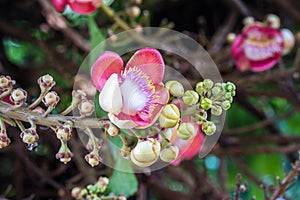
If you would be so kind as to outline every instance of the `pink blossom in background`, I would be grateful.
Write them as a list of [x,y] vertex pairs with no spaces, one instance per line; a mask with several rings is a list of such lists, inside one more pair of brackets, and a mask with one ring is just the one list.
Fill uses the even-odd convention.
[[241,71],[250,70],[257,72],[263,71],[267,70],[271,68],[278,62],[281,57],[283,53],[284,47],[284,39],[282,34],[280,30],[267,26],[263,25],[260,23],[254,23],[244,28],[241,34],[237,36],[232,45],[231,50],[231,55],[235,60],[237,68]]
[[52,2],[55,8],[58,12],[62,12],[64,11],[66,6],[69,5],[72,10],[77,13],[85,15],[93,12],[102,4],[102,0],[52,0]]
[[124,129],[137,128],[145,128],[151,126],[156,120],[163,106],[168,102],[169,94],[162,83],[165,65],[161,55],[156,49],[148,48],[144,48],[135,53],[128,62],[125,68],[123,66],[123,62],[120,56],[116,53],[109,51],[107,51],[100,55],[93,65],[91,71],[91,76],[94,86],[100,91],[99,100],[100,105],[108,114],[109,119],[117,126]]

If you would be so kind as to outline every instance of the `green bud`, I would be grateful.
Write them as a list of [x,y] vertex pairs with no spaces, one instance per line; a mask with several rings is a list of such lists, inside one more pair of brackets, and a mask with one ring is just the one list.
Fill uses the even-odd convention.
[[232,96],[231,92],[227,92],[226,94],[225,92],[225,98],[228,99],[232,98]]
[[231,91],[230,92],[235,90],[236,88],[234,84],[230,82],[227,82],[225,86],[225,90],[227,91]]
[[215,96],[219,95],[222,91],[222,88],[218,86],[214,86],[212,89],[212,94]]
[[228,110],[231,106],[231,105],[230,101],[226,100],[221,103],[221,106],[224,110]]
[[234,91],[232,91],[231,94],[232,97],[236,95],[236,92]]
[[204,83],[202,82],[198,82],[196,85],[195,91],[200,95],[202,95],[202,94],[207,92],[208,90],[204,87]]
[[176,159],[178,155],[179,151],[178,147],[176,146],[170,146],[165,148],[161,151],[160,156],[161,160],[165,162],[170,162]]
[[198,93],[192,90],[187,90],[184,94],[182,98],[183,98],[183,102],[187,105],[189,106],[193,105],[197,103],[199,99],[199,97]]
[[168,89],[169,93],[175,97],[179,97],[183,96],[184,92],[184,89],[182,84],[177,81],[168,81],[165,85],[166,88]]
[[222,110],[221,106],[215,105],[217,106],[212,106],[211,113],[213,115],[218,116],[222,114]]
[[213,81],[212,81],[209,79],[204,79],[203,84],[206,89],[210,90],[213,86],[214,85]]
[[87,189],[82,189],[81,194],[83,196],[87,195],[88,193]]
[[211,108],[212,106],[212,100],[211,100],[208,98],[201,98],[200,103],[201,108],[204,108],[202,109],[207,110]]
[[162,110],[162,111],[159,117],[159,123],[161,127],[166,128],[173,128],[178,123],[180,118],[180,114],[179,110],[177,106],[173,104],[167,104]]
[[202,129],[203,131],[206,135],[211,135],[215,133],[216,129],[216,127],[214,123],[209,121],[206,122],[205,121],[202,125]]
[[193,121],[195,121],[197,123],[204,121],[207,119],[207,115],[206,111],[202,110],[200,110],[200,112],[194,115],[193,118],[194,118]]
[[194,136],[196,133],[194,125],[190,123],[181,123],[177,130],[177,136],[181,139],[183,140],[187,140]]

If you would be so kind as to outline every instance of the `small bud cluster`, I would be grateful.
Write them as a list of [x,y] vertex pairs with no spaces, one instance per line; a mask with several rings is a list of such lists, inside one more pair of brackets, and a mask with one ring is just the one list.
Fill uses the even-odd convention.
[[87,185],[85,188],[75,187],[72,189],[71,194],[73,198],[78,200],[85,199],[101,200],[102,199],[122,200],[126,200],[126,197],[123,195],[115,196],[111,194],[110,193],[108,197],[106,192],[108,184],[109,184],[109,179],[105,177],[99,177],[97,182],[93,184]]

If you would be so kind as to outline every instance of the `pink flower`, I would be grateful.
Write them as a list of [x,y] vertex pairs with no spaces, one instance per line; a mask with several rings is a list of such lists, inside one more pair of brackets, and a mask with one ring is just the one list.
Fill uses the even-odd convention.
[[85,15],[93,12],[102,4],[102,0],[52,0],[52,2],[55,8],[58,12],[62,12],[64,11],[66,6],[69,5],[72,10],[77,13]]
[[273,67],[279,60],[282,55],[284,48],[284,38],[280,30],[273,28],[269,26],[265,26],[260,23],[255,23],[245,27],[241,34],[237,36],[231,48],[231,56],[235,59],[237,67],[240,71],[244,71],[249,69],[255,72],[264,71],[269,69]]
[[[187,140],[182,140],[177,137],[173,140],[173,142],[171,138],[171,143],[176,146],[178,147],[179,151],[177,159],[172,162],[173,163],[171,164],[176,166],[180,164],[181,160],[190,159],[196,155],[198,154],[202,147],[204,140],[204,135],[201,131],[201,125],[199,125],[193,122],[191,122],[190,117],[185,117],[180,119],[183,122],[188,122],[193,124],[195,129],[196,129],[196,133],[195,136]],[[171,102],[175,104],[179,109],[181,106],[179,102]],[[173,135],[176,135],[177,126],[173,129]]]
[[124,129],[137,128],[145,128],[151,126],[156,120],[162,108],[167,102],[169,98],[168,92],[163,86],[162,81],[164,74],[164,62],[160,53],[155,49],[145,48],[136,52],[128,62],[125,68],[123,68],[123,62],[120,56],[116,53],[107,51],[100,55],[93,65],[91,71],[91,76],[93,83],[100,92],[99,98],[99,102],[102,109],[108,112],[109,119],[117,126]]

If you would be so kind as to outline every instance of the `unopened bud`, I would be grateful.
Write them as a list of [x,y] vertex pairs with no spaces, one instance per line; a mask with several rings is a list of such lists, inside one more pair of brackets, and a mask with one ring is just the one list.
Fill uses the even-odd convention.
[[184,90],[183,86],[180,82],[176,81],[168,81],[165,85],[166,88],[168,89],[169,93],[175,97],[179,97],[183,96],[184,92]]
[[20,137],[21,137],[23,142],[27,144],[33,144],[38,141],[39,137],[36,131],[36,129],[31,127],[32,128],[25,129],[22,133],[21,131]]
[[171,162],[177,158],[179,151],[178,147],[176,146],[169,146],[165,148],[161,151],[160,156],[161,160],[165,162]]
[[99,152],[93,151],[85,156],[85,160],[93,167],[98,166],[102,159],[100,157],[98,153]]
[[284,41],[284,46],[283,53],[284,55],[289,53],[291,51],[295,44],[295,38],[292,32],[288,29],[284,28],[285,29],[281,29],[281,33],[283,37]]
[[38,79],[38,81],[37,81],[40,87],[42,92],[47,91],[48,91],[56,84],[55,81],[54,81],[52,76],[48,74],[47,74],[43,76]]
[[11,141],[8,137],[6,131],[7,130],[1,130],[0,133],[0,149],[3,148],[7,147],[11,142]]
[[43,99],[43,103],[48,107],[55,107],[59,101],[60,99],[60,98],[56,92],[54,91],[50,92],[48,92]]
[[202,125],[202,129],[203,131],[206,135],[211,135],[215,133],[216,129],[216,127],[214,123],[209,121],[206,122],[205,121]]
[[181,123],[178,128],[177,130],[177,134],[178,138],[182,139],[183,140],[187,140],[193,137],[196,133],[196,131],[194,125],[190,123]]
[[212,106],[212,100],[208,98],[201,98],[200,103],[201,108],[204,108],[202,109],[207,110],[211,108]]
[[280,19],[277,15],[273,14],[268,14],[270,15],[267,15],[266,21],[268,25],[269,26],[273,28],[278,29],[280,26]]
[[56,131],[56,135],[58,139],[66,142],[66,141],[70,140],[70,139],[72,135],[71,131],[72,129],[71,124],[66,124],[62,126],[58,126]]
[[92,101],[90,100],[83,100],[78,106],[79,111],[81,116],[91,116],[95,109],[95,107]]
[[222,114],[222,110],[221,106],[215,105],[216,106],[212,106],[211,110],[211,114],[217,116],[221,115]]
[[226,100],[222,102],[221,105],[222,109],[227,110],[231,107],[231,105],[230,101]]
[[58,159],[65,164],[71,161],[72,156],[73,158],[73,154],[70,150],[65,142],[61,141],[61,146],[58,153],[56,154],[56,158]]
[[14,89],[11,94],[11,102],[12,100],[15,104],[19,104],[25,102],[27,98],[27,92],[24,90],[20,88],[16,89]]
[[145,141],[139,141],[137,145],[135,147],[131,152],[130,157],[131,161],[136,165],[140,167],[147,167],[151,165],[157,160],[159,155],[160,155],[160,151],[161,147],[159,142],[156,139],[150,138]]
[[119,134],[119,130],[114,124],[110,123],[108,128],[107,129],[107,133],[112,137],[114,137]]
[[255,21],[253,17],[249,16],[247,18],[246,16],[243,20],[243,22],[244,26],[248,26],[253,24]]
[[209,90],[213,87],[214,84],[212,80],[208,79],[204,79],[203,84],[204,87]]
[[170,128],[174,127],[178,123],[180,118],[180,114],[179,110],[177,106],[173,104],[167,104],[162,110],[162,111],[159,117],[159,123],[161,127],[166,128]]
[[130,16],[134,18],[138,17],[141,13],[141,11],[139,7],[137,6],[133,6],[129,8],[128,11],[127,11]]
[[82,189],[79,187],[74,187],[71,192],[71,196],[76,199],[81,199],[82,197],[81,193]]
[[227,42],[230,44],[232,44],[236,38],[236,34],[234,33],[229,33],[226,38]]
[[184,94],[182,98],[184,103],[187,105],[191,106],[192,105],[196,104],[198,102],[199,98],[199,97],[198,93],[192,90],[187,90]]

